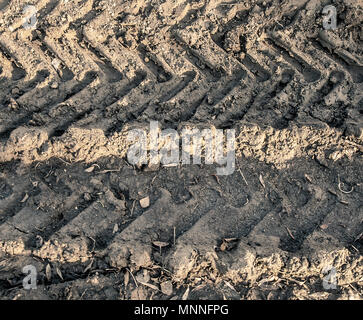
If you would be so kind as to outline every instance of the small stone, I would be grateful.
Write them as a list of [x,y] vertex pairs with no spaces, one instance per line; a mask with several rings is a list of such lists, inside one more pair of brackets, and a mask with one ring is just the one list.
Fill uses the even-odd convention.
[[161,282],[160,286],[162,293],[168,296],[172,295],[173,293],[173,286],[171,281],[166,281],[162,283]]
[[52,82],[50,85],[51,88],[53,89],[57,89],[59,85],[58,84],[57,82]]
[[119,229],[118,226],[117,222],[114,226],[113,230],[113,234],[117,233]]
[[12,89],[12,92],[11,90],[12,95],[18,95],[20,92],[19,88],[16,87]]
[[9,107],[13,110],[19,109],[18,108],[18,104],[15,99],[11,98],[10,97]]
[[51,63],[53,67],[57,70],[60,66],[61,65],[61,61],[59,59],[55,58],[56,59],[53,59]]
[[145,269],[143,269],[143,270],[137,273],[136,278],[137,281],[143,283],[149,283],[150,279],[150,276],[147,270]]
[[84,196],[84,198],[86,201],[90,201],[91,199],[91,195],[89,193],[85,193]]
[[150,199],[148,196],[140,200],[140,204],[142,208],[146,208],[149,207],[150,203]]

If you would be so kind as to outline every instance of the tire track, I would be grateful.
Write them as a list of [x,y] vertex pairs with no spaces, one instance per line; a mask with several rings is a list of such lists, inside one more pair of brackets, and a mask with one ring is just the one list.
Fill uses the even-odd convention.
[[265,39],[266,42],[272,49],[281,54],[282,57],[293,67],[300,73],[303,75],[304,79],[308,82],[314,82],[320,79],[321,73],[317,70],[312,67],[305,61],[295,53],[288,49],[287,49],[286,45],[281,42],[277,39],[270,37],[272,38]]
[[[45,122],[44,118],[49,117],[48,112],[60,105],[64,104],[73,97],[78,95],[91,84],[96,78],[96,73],[88,73],[81,82],[75,81],[69,82],[65,85],[60,87],[60,90],[55,93],[53,97],[45,96],[44,98],[45,104],[38,106],[32,106],[27,101],[35,99],[33,94],[28,97],[19,100],[18,104],[22,106],[26,106],[27,110],[22,109],[21,112],[17,112],[16,117],[11,114],[8,121],[5,121],[9,123],[1,126],[0,139],[6,141],[10,136],[13,130],[14,130],[20,126],[28,125],[29,126],[43,126]],[[17,118],[15,122],[14,118]]]
[[[333,48],[333,51],[330,45],[324,43],[321,39],[316,39],[318,40],[311,40],[312,45],[317,49],[324,53],[325,55],[336,63],[343,67],[351,76],[354,82],[357,83],[362,83],[363,81],[363,67],[358,65],[354,62],[350,60],[349,59],[349,63],[344,60],[341,55],[337,54]],[[345,59],[348,59],[346,56]]]

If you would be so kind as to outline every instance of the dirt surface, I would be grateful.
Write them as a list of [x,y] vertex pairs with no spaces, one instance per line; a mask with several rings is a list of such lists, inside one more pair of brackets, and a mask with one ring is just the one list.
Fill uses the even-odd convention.
[[[359,299],[363,298],[362,124],[363,100],[363,4],[361,0],[311,1],[293,0],[200,1],[186,0],[120,1],[82,0],[35,0],[30,3],[38,9],[36,29],[24,28],[24,2],[19,0],[0,0],[0,299]],[[216,165],[182,165],[175,167],[131,166],[126,159],[128,146],[127,133],[131,128],[148,128],[150,120],[156,120],[165,128],[181,129],[185,126],[236,129],[236,170],[229,176],[215,176]],[[33,264],[39,273],[37,290],[24,290],[22,267]],[[322,9],[330,3],[337,8],[337,30],[324,30]],[[337,287],[327,290],[322,283],[330,267],[336,269]]]

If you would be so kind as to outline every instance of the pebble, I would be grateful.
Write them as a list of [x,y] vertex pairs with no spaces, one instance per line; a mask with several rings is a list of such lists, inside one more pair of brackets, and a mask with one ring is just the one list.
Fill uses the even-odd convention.
[[142,208],[146,208],[149,207],[150,203],[150,198],[148,197],[146,197],[140,200],[140,204]]
[[173,294],[173,286],[171,281],[166,281],[160,284],[160,288],[163,294],[167,295],[169,296]]
[[58,84],[57,82],[52,82],[50,85],[51,88],[53,89],[57,89],[59,85]]
[[16,88],[13,88],[11,92],[13,94],[11,95],[16,95],[20,93],[20,92],[19,88],[15,87]]

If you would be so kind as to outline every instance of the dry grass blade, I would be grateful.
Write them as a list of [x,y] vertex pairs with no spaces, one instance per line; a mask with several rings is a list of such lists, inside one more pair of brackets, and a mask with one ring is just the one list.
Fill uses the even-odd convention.
[[119,228],[117,222],[114,226],[112,234],[114,234],[118,232]]
[[21,203],[27,202],[26,201],[29,197],[30,196],[26,193],[24,197],[21,201]]
[[93,259],[92,259],[88,266],[84,269],[83,273],[85,273],[90,270],[94,261]]
[[232,290],[236,292],[238,291],[227,281],[224,281],[225,285],[231,289]]
[[309,183],[312,183],[312,180],[310,176],[306,174],[304,175],[306,179]]
[[361,233],[355,238],[355,242],[359,240],[363,237],[363,232]]
[[246,185],[248,186],[248,183],[244,176],[242,171],[240,170],[242,169],[238,169],[238,170]]
[[265,184],[261,173],[259,176],[259,180],[264,189],[265,189]]
[[131,271],[127,268],[126,269],[132,277],[134,282],[136,286],[137,287],[138,287],[138,283]]
[[90,173],[94,171],[95,167],[94,165],[90,167],[86,169],[85,168],[85,172]]
[[217,175],[213,174],[212,177],[213,175],[215,179],[218,184],[221,185],[220,181]]
[[121,166],[119,169],[113,169],[103,170],[98,173],[103,174],[113,172],[119,172],[121,170]]
[[187,300],[189,295],[190,290],[189,286],[183,295],[182,298],[182,300]]
[[125,287],[127,287],[129,282],[130,276],[129,272],[126,272],[124,275],[124,283]]
[[142,281],[138,281],[139,283],[150,288],[154,290],[160,291],[160,289],[156,286]]
[[224,241],[229,242],[233,241],[237,241],[239,239],[237,238],[225,238]]
[[50,281],[51,279],[51,275],[52,271],[51,273],[51,268],[50,264],[47,264],[46,269],[45,271],[47,280]]
[[153,244],[154,245],[160,248],[161,248],[165,247],[169,245],[169,243],[165,242],[158,241],[154,241]]
[[60,269],[57,267],[56,268],[56,272],[60,279],[63,281],[64,279]]
[[354,191],[354,187],[350,188],[352,189],[348,191],[343,190],[342,187],[342,183],[339,176],[338,177],[338,188],[341,192],[345,194],[349,194],[353,192]]
[[288,232],[288,233],[293,240],[295,240],[295,238],[292,233],[288,227],[286,227],[286,228]]

